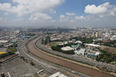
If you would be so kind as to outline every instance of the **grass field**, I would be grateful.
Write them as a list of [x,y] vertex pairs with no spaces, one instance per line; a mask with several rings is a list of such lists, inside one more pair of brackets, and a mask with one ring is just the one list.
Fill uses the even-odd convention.
[[51,43],[50,46],[56,46],[60,44],[57,43]]

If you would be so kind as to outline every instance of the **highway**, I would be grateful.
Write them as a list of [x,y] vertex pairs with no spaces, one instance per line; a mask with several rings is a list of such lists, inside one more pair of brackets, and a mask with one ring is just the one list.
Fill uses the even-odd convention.
[[53,63],[58,64],[65,67],[78,71],[86,74],[94,77],[112,77],[112,76],[108,74],[101,71],[99,71],[86,67],[83,66],[78,64],[79,63],[72,62],[70,59],[70,61],[66,59],[53,55],[47,53],[41,50],[35,46],[35,42],[41,37],[37,38],[31,41],[27,44],[27,49],[33,54],[45,60],[49,61]]
[[40,68],[45,70],[51,73],[51,74],[56,72],[59,71],[69,76],[70,77],[90,77],[87,75],[83,74],[79,72],[75,72],[71,70],[60,66],[52,63],[39,58],[29,53],[25,47],[26,42],[30,39],[26,39],[21,42],[20,43],[18,47],[18,50],[21,56],[23,56],[29,61],[33,61],[36,65],[36,67],[40,67]]
[[[44,69],[44,70],[49,70],[49,72],[52,72],[55,73],[56,71],[53,71],[50,68],[53,68],[54,67],[46,64],[46,63],[44,63],[41,59],[39,59],[33,55],[31,54],[25,49],[25,44],[28,41],[28,39],[23,40],[23,42],[20,43],[18,47],[18,50],[20,54],[20,56],[23,56],[26,60],[30,61],[30,62],[33,61],[36,64],[37,67],[40,67],[41,69]],[[46,67],[47,66],[47,67]],[[49,67],[49,68],[48,68]]]

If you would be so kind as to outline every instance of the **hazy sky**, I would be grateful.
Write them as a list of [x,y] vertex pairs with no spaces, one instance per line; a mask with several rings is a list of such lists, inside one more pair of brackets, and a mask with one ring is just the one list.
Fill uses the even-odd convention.
[[116,0],[0,0],[0,26],[100,26],[98,27],[105,26],[116,26]]

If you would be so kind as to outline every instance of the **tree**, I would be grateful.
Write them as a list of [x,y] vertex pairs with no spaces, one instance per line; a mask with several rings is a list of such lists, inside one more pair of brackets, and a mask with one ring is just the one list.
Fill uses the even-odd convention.
[[31,61],[30,63],[32,66],[36,64],[35,63]]
[[47,36],[44,41],[45,45],[51,42],[50,37],[51,36]]
[[43,38],[42,40],[42,44],[45,44],[45,40]]

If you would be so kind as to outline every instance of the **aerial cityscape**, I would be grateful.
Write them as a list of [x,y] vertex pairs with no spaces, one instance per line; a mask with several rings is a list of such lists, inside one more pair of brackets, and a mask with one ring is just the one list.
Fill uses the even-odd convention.
[[116,0],[0,0],[0,77],[116,77]]

